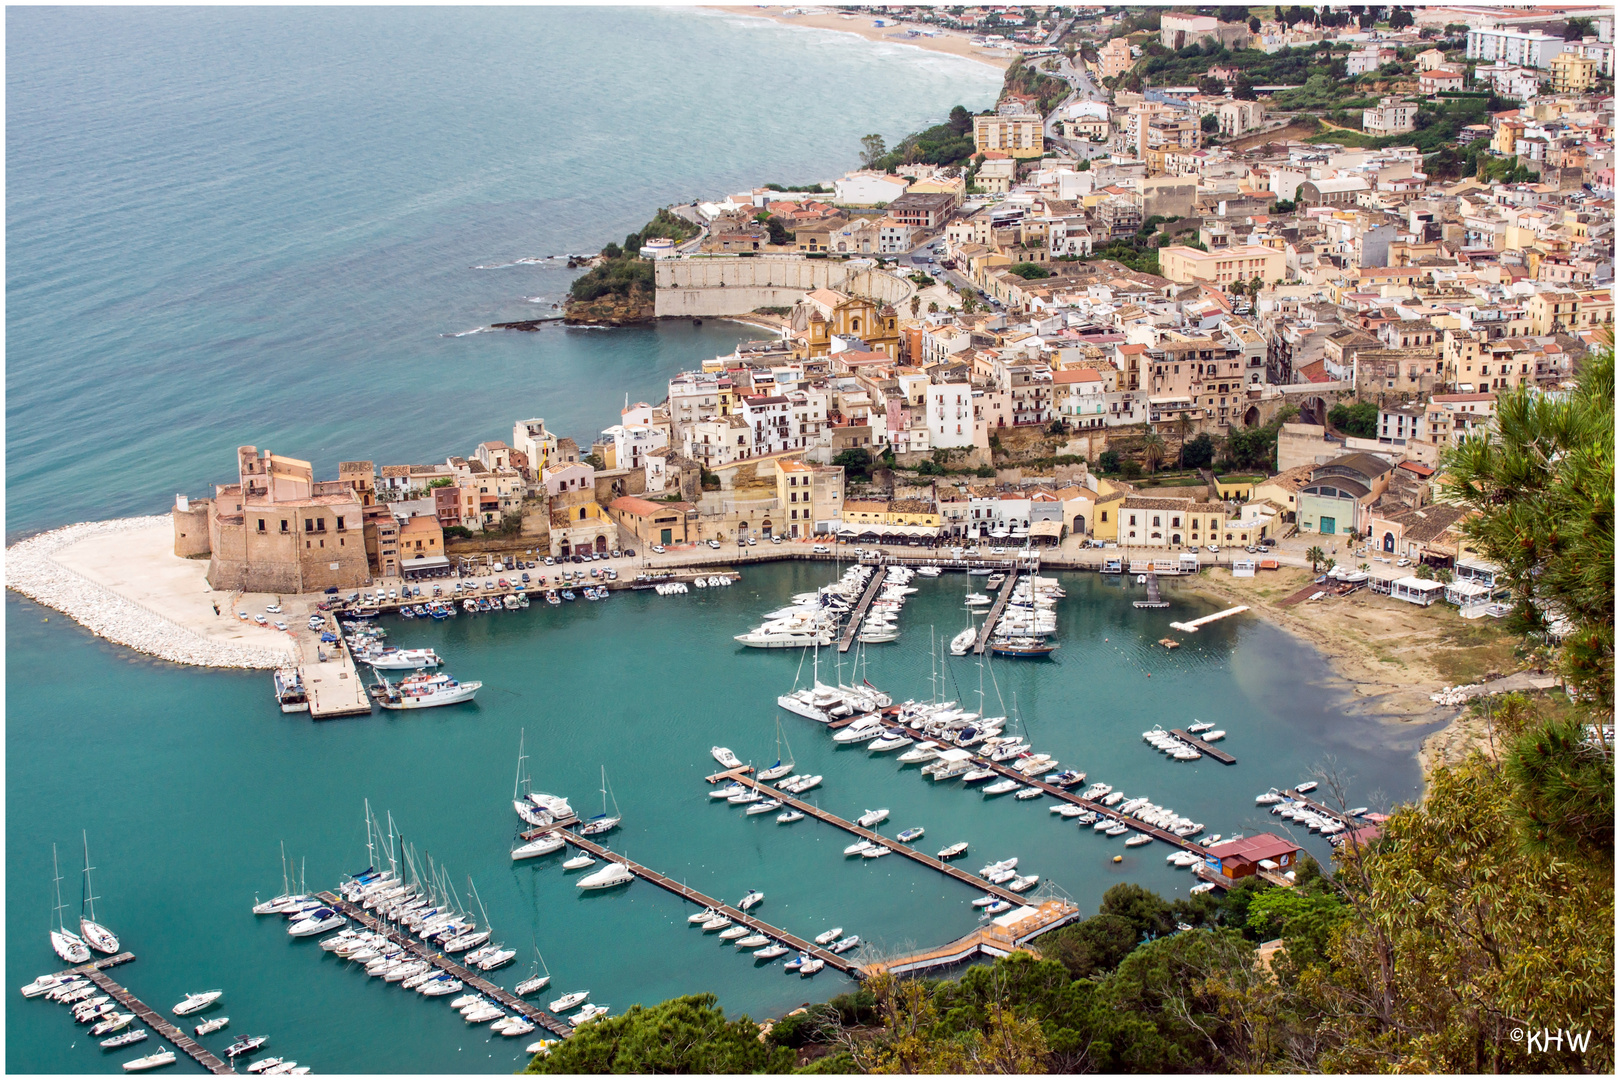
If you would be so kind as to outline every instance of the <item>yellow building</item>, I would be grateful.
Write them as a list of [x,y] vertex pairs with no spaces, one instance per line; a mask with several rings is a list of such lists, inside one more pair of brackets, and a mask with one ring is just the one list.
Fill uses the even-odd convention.
[[1268,284],[1282,282],[1287,271],[1284,252],[1262,245],[1241,245],[1207,252],[1181,245],[1173,245],[1159,250],[1160,275],[1181,285],[1201,282],[1224,285],[1258,278]]
[[947,194],[952,196],[954,205],[960,207],[965,199],[966,189],[965,176],[959,175],[955,177],[938,176],[913,182],[906,192],[910,194]]
[[885,352],[892,359],[898,359],[901,336],[896,310],[888,304],[879,309],[871,300],[846,295],[830,289],[817,289],[805,295],[794,308],[790,320],[794,359],[804,359],[830,355],[832,336],[845,335],[860,338],[875,350]]
[[1555,325],[1561,328],[1562,332],[1571,332],[1575,326],[1579,304],[1578,295],[1572,291],[1557,290],[1535,293],[1526,302],[1525,307],[1532,335],[1539,336],[1553,333]]
[[1115,77],[1129,71],[1133,64],[1129,43],[1125,38],[1115,38],[1108,41],[1098,52],[1102,78]]
[[1042,117],[1034,114],[979,116],[974,118],[975,147],[978,153],[994,150],[1003,151],[1015,158],[1038,158],[1044,155],[1044,134]]
[[787,517],[785,535],[792,537],[806,537],[813,534],[815,521],[814,488],[815,468],[798,459],[776,458],[773,462],[775,472],[778,502],[782,513]]
[[1094,504],[1094,518],[1091,530],[1093,538],[1100,541],[1117,541],[1120,514],[1126,495],[1124,490],[1105,495],[1099,495]]
[[1572,52],[1562,52],[1553,57],[1550,63],[1553,92],[1558,93],[1584,93],[1592,89],[1597,81],[1597,60]]

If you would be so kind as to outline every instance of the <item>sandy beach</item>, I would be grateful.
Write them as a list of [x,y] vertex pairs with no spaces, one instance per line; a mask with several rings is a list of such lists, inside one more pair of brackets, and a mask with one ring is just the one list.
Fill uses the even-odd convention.
[[1018,55],[1010,50],[984,50],[972,45],[967,35],[932,27],[935,36],[908,36],[903,27],[889,26],[875,27],[870,16],[846,17],[830,10],[789,16],[784,13],[805,9],[779,6],[710,6],[709,10],[722,11],[729,14],[765,18],[787,25],[804,26],[853,34],[871,41],[910,46],[972,60],[1000,70],[1008,68]]

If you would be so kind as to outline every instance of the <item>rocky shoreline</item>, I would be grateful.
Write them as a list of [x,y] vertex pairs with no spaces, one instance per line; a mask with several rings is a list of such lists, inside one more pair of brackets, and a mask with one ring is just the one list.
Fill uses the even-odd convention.
[[6,549],[6,587],[39,603],[62,612],[99,637],[161,659],[192,666],[246,669],[273,669],[291,661],[291,653],[211,640],[59,564],[52,555],[79,542],[108,534],[145,529],[170,521],[166,515],[74,524],[31,537]]

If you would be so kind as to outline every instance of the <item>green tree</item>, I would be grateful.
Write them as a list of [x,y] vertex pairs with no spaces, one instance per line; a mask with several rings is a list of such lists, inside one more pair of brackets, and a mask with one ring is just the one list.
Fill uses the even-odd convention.
[[1038,264],[1026,262],[1021,262],[1008,267],[1009,271],[1027,280],[1038,280],[1052,276],[1051,272]]
[[1175,928],[1169,905],[1155,893],[1133,883],[1121,883],[1110,887],[1105,893],[1100,908],[1101,914],[1119,917],[1130,923],[1140,939],[1162,935]]
[[1114,473],[1119,471],[1120,463],[1120,458],[1117,451],[1110,449],[1100,453],[1098,459],[1099,470],[1104,473]]
[[1329,410],[1328,419],[1330,424],[1349,435],[1359,438],[1373,438],[1377,436],[1378,406],[1372,402],[1357,402],[1350,405],[1336,404]]
[[1182,445],[1182,462],[1185,467],[1195,469],[1207,468],[1212,464],[1216,451],[1215,442],[1209,433],[1201,433]]
[[791,1071],[794,1061],[793,1051],[760,1040],[758,1027],[745,1016],[728,1022],[713,993],[674,998],[651,1007],[635,1004],[623,1014],[582,1024],[571,1037],[553,1046],[549,1054],[534,1057],[525,1072],[544,1074],[675,1073],[785,1073]]
[[972,117],[961,104],[955,106],[950,110],[948,122],[950,128],[958,134],[965,135],[973,130],[974,123]]
[[881,135],[876,133],[864,136],[861,140],[861,160],[864,168],[874,168],[887,153],[885,141]]
[[831,464],[843,467],[850,478],[870,479],[874,459],[870,451],[864,448],[850,448],[833,457]]
[[1465,524],[1465,536],[1486,556],[1504,568],[1498,580],[1511,590],[1521,626],[1544,632],[1550,612],[1562,615],[1572,624],[1560,648],[1560,667],[1572,689],[1612,713],[1614,678],[1614,453],[1614,358],[1612,346],[1591,353],[1578,375],[1577,390],[1560,399],[1522,388],[1497,395],[1495,433],[1468,438],[1444,457],[1451,493],[1475,513]]
[[1155,432],[1150,431],[1143,439],[1143,454],[1144,462],[1151,473],[1156,473],[1157,468],[1162,464],[1167,452],[1165,441],[1162,436]]
[[1305,556],[1310,563],[1312,571],[1316,572],[1322,564],[1326,563],[1328,559],[1327,553],[1319,546],[1312,546],[1305,551]]
[[790,244],[794,238],[779,217],[773,215],[766,218],[765,225],[769,241],[772,245],[783,246]]
[[1260,19],[1256,17],[1251,17],[1248,21],[1247,25],[1251,33],[1256,35],[1260,34],[1262,28],[1262,24]]
[[1214,113],[1209,113],[1202,117],[1200,124],[1201,131],[1206,134],[1212,134],[1219,131],[1220,124],[1219,117]]
[[1396,8],[1391,11],[1388,22],[1391,29],[1399,30],[1414,25],[1414,19],[1410,11],[1403,8]]

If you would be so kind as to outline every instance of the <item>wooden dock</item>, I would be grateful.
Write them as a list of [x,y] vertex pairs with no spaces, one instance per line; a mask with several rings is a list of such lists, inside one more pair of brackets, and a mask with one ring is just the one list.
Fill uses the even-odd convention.
[[1305,805],[1318,814],[1329,817],[1343,825],[1349,830],[1361,827],[1355,821],[1340,811],[1334,810],[1299,793],[1293,789],[1286,789],[1282,794],[1286,797]]
[[893,958],[874,961],[862,966],[862,975],[869,978],[882,973],[902,974],[958,964],[979,955],[1004,957],[1020,950],[1028,952],[1038,961],[1041,953],[1025,944],[1028,940],[1073,921],[1080,916],[1077,906],[1060,900],[1047,900],[1031,910],[1029,914],[1003,925],[1003,920],[1012,920],[1013,912],[952,942]]
[[1202,626],[1249,610],[1248,605],[1238,605],[1189,622],[1180,622],[1172,621],[1169,626],[1184,632],[1195,632]]
[[873,577],[862,597],[850,614],[849,618],[838,644],[838,652],[843,653],[848,651],[858,631],[863,618],[883,586],[886,576],[884,571],[880,565],[874,572]]
[[735,780],[810,816],[904,856],[964,883],[984,893],[992,894],[1017,906],[1026,906],[1024,897],[918,850],[846,820],[742,774],[740,770],[720,775],[717,779]]
[[[736,924],[746,926],[798,951],[823,960],[828,966],[853,975],[858,975],[858,965],[851,960],[763,921],[733,906],[700,893],[662,874],[633,862],[626,857],[567,830],[560,830],[569,842],[599,858],[618,863],[637,876],[700,906],[721,912]],[[740,776],[743,770],[735,770],[735,775]],[[729,778],[733,773],[721,774]]]
[[461,981],[470,989],[475,990],[540,1027],[565,1038],[574,1031],[567,1021],[525,1000],[494,984],[483,976],[455,962],[425,943],[396,928],[387,926],[375,915],[331,892],[321,892],[316,896],[328,905],[337,909],[371,931],[384,934],[392,941],[420,959]]
[[1017,573],[1009,572],[980,630],[972,650],[974,655],[982,655],[994,631],[996,625],[1010,600],[1018,580]]
[[234,1075],[233,1067],[213,1054],[109,977],[103,969],[134,960],[134,955],[126,952],[70,970],[85,976],[120,1005],[150,1027],[157,1037],[166,1039],[178,1049],[186,1053],[211,1073],[221,1075]]
[[1162,598],[1158,577],[1156,570],[1150,569],[1145,572],[1146,581],[1147,599],[1134,601],[1133,606],[1139,609],[1152,609],[1167,608],[1170,604]]
[[1178,738],[1202,753],[1225,765],[1233,765],[1237,763],[1237,759],[1229,754],[1194,736],[1181,729],[1169,729],[1168,734]]

